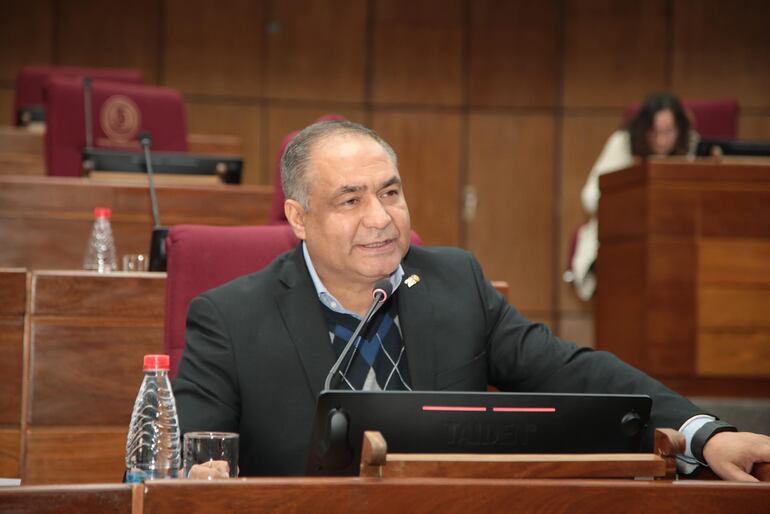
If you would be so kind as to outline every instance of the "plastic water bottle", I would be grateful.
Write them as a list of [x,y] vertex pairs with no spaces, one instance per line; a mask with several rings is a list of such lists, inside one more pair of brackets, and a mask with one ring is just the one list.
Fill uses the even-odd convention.
[[83,268],[87,270],[92,270],[100,272],[107,272],[117,270],[116,251],[110,222],[111,216],[111,209],[107,208],[94,208],[94,214],[95,220],[83,263]]
[[151,480],[178,477],[181,462],[179,425],[174,397],[168,375],[169,355],[144,355],[144,378],[135,402],[128,433],[126,447],[126,482],[133,483]]

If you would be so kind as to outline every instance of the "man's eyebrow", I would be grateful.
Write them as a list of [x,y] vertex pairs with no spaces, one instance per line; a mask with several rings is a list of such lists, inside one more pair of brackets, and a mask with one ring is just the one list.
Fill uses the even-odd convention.
[[346,194],[355,193],[361,192],[366,190],[366,186],[343,185],[335,191],[334,196],[338,196]]
[[380,189],[384,189],[394,185],[400,185],[401,183],[400,177],[396,176],[393,176],[388,180],[383,183],[380,187]]

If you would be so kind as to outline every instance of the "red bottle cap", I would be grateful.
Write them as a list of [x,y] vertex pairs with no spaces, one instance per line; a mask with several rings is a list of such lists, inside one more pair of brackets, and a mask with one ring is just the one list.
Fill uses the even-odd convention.
[[94,209],[94,217],[97,218],[105,218],[110,219],[111,217],[111,208],[98,207]]
[[145,355],[144,357],[143,366],[144,370],[168,370],[170,366],[170,360],[168,355],[161,354],[157,355],[150,354],[152,355]]

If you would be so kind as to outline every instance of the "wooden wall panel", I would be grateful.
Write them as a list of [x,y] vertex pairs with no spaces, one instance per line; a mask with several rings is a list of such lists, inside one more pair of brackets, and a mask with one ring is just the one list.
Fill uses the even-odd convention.
[[366,27],[367,3],[357,0],[338,0],[332,3],[320,0],[287,0],[271,3],[271,11],[268,16],[266,93],[272,99],[360,102],[364,100],[366,57]]
[[744,139],[766,140],[770,140],[770,115],[752,115],[744,114],[740,116],[738,130],[738,137]]
[[0,477],[8,478],[20,476],[20,431],[18,428],[12,429],[4,429],[0,428]]
[[492,114],[475,114],[470,117],[469,150],[469,182],[476,190],[478,205],[475,217],[468,225],[468,246],[479,258],[488,277],[510,282],[509,301],[519,309],[547,314],[551,313],[553,278],[551,257],[553,249],[552,216],[553,208],[554,162],[546,157],[553,156],[554,136],[554,124],[552,118],[546,115],[515,116]]
[[577,227],[588,219],[583,211],[580,194],[591,170],[608,137],[620,125],[620,115],[616,116],[581,116],[577,115],[567,116],[563,119],[561,152],[562,158],[561,178],[560,233],[559,239],[560,247],[553,249],[559,254],[557,276],[559,291],[558,308],[563,311],[587,311],[591,309],[591,304],[579,300],[569,284],[564,283],[561,279],[561,274],[567,267],[567,255],[570,238]]
[[261,145],[261,127],[262,107],[257,104],[228,103],[188,100],[186,104],[188,119],[188,129],[189,133],[228,135],[234,135],[241,138],[243,146],[244,167],[242,178],[242,184],[253,184],[266,183],[260,167]]
[[410,209],[412,228],[421,235],[426,245],[458,245],[460,241],[460,116],[455,114],[392,112],[374,112],[372,126],[392,146],[399,158],[399,170]]
[[[52,52],[53,48],[52,39],[54,32],[54,0],[30,0],[22,2],[11,0],[3,0],[0,9],[0,86],[11,88],[15,87],[15,79],[21,67],[28,64],[49,64],[53,58]],[[4,115],[0,120],[0,124],[8,123]]]
[[685,97],[736,96],[742,108],[770,106],[770,30],[770,8],[765,0],[740,0],[728,3],[717,0],[678,0],[674,5],[673,89]]
[[[462,20],[459,0],[448,1],[436,0],[422,0],[417,4],[423,7],[413,12],[411,2],[402,0],[380,0],[375,17],[372,86],[372,100],[376,103],[414,103],[424,105],[438,104],[457,105],[462,102]],[[428,12],[432,15],[419,15]],[[432,14],[442,12],[439,16]]]
[[15,94],[14,89],[7,88],[9,89],[0,89],[0,124],[8,124],[15,123],[15,114],[13,108]]
[[224,4],[205,0],[166,0],[164,44],[164,82],[189,94],[257,97],[261,96],[262,52],[265,1],[231,0]]
[[127,3],[104,2],[99,0],[69,0],[58,2],[56,36],[57,62],[62,65],[137,68],[143,70],[146,83],[157,83],[159,79],[159,71],[161,50],[160,24],[161,0],[138,0]]
[[524,0],[481,0],[471,2],[470,65],[468,78],[469,103],[474,106],[531,106],[550,107],[558,104],[560,59],[559,53],[560,3],[554,0],[549,0],[535,3]]
[[30,428],[27,433],[27,451],[24,474],[22,478],[24,485],[51,484],[60,484],[63,480],[62,474],[66,472],[66,483],[117,483],[121,481],[125,467],[125,450],[128,422],[125,426],[105,427],[68,427],[64,429]]
[[564,105],[570,107],[622,107],[645,96],[650,91],[663,89],[666,85],[666,0],[653,0],[642,2],[629,2],[622,0],[568,0],[566,6],[564,74]]
[[363,109],[344,107],[295,107],[272,106],[267,109],[267,146],[261,157],[261,163],[263,174],[263,183],[270,184],[280,188],[280,184],[275,182],[278,154],[282,141],[289,133],[299,130],[317,121],[319,117],[330,114],[341,115],[354,122],[366,124],[366,116]]

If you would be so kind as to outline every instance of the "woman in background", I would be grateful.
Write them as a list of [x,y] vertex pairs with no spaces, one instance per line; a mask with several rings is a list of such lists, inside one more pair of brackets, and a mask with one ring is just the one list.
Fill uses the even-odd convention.
[[596,285],[593,267],[598,252],[598,226],[596,216],[600,194],[598,176],[632,166],[638,158],[646,158],[650,156],[693,155],[699,139],[698,135],[691,127],[691,120],[677,97],[669,92],[650,94],[642,104],[639,110],[628,123],[626,127],[616,131],[610,136],[592,169],[581,193],[581,199],[584,210],[590,217],[589,221],[578,229],[575,246],[570,259],[570,270],[564,278],[572,282],[579,297],[584,300],[590,299],[594,292]]

